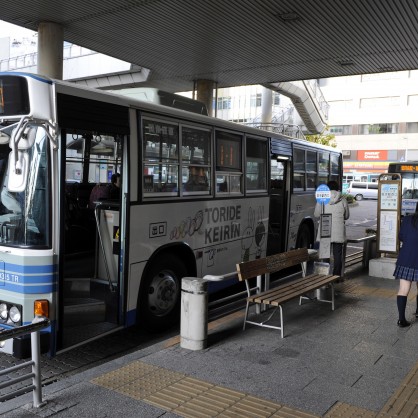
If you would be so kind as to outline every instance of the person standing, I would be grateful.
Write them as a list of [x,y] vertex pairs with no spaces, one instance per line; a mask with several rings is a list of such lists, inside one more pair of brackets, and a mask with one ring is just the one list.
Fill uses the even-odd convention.
[[115,200],[120,198],[120,173],[116,173],[111,175],[111,182],[108,186],[108,198],[112,200]]
[[[345,222],[350,216],[347,200],[344,198],[339,190],[338,183],[335,181],[329,181],[327,184],[331,192],[330,202],[326,205],[324,205],[324,214],[332,214],[331,221],[331,243],[334,263],[333,270],[333,275],[341,276],[343,263],[344,251],[344,247],[346,240],[346,233]],[[317,202],[315,209],[314,216],[320,218],[322,205]]]
[[418,203],[416,206],[415,213],[409,216],[405,216],[402,221],[399,234],[399,240],[401,241],[401,245],[394,273],[394,277],[399,280],[399,290],[397,296],[397,305],[399,316],[397,324],[400,327],[406,327],[410,325],[410,322],[406,320],[405,315],[407,299],[411,286],[412,282],[416,282],[417,286],[417,295],[416,299],[417,303],[417,307],[415,315],[418,319]]

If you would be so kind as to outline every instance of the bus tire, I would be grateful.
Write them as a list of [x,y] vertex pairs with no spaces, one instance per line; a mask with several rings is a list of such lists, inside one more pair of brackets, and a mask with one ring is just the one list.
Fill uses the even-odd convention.
[[300,226],[296,242],[296,248],[310,248],[312,243],[311,232],[309,226],[305,223]]
[[140,290],[139,305],[138,309],[139,315],[138,322],[149,331],[155,332],[167,329],[179,322],[180,314],[181,279],[187,275],[187,270],[184,264],[176,257],[172,254],[161,254],[157,261],[152,262],[144,279],[145,280]]

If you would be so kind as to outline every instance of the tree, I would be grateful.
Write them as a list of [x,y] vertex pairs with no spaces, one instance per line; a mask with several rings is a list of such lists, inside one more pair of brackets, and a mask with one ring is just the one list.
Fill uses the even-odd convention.
[[314,135],[306,135],[305,137],[308,141],[324,145],[327,145],[335,148],[337,145],[335,138],[335,135],[330,133],[326,133],[324,132],[328,132],[328,126],[324,131],[323,133]]

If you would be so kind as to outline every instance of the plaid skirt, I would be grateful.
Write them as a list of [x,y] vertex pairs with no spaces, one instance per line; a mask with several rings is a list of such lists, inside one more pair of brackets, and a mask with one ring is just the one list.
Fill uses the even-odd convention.
[[394,275],[396,279],[403,279],[405,280],[418,282],[418,269],[416,269],[399,265],[396,266],[393,276]]

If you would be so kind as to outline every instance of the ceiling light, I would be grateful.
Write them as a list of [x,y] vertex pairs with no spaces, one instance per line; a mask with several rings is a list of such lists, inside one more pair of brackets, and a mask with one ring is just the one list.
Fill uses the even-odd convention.
[[276,14],[277,18],[278,17],[283,21],[287,22],[291,21],[295,21],[299,19],[300,19],[300,15],[295,12],[286,12],[288,13]]
[[337,65],[338,64],[342,66],[347,66],[354,65],[354,62],[350,59],[343,59],[339,61],[337,61]]

